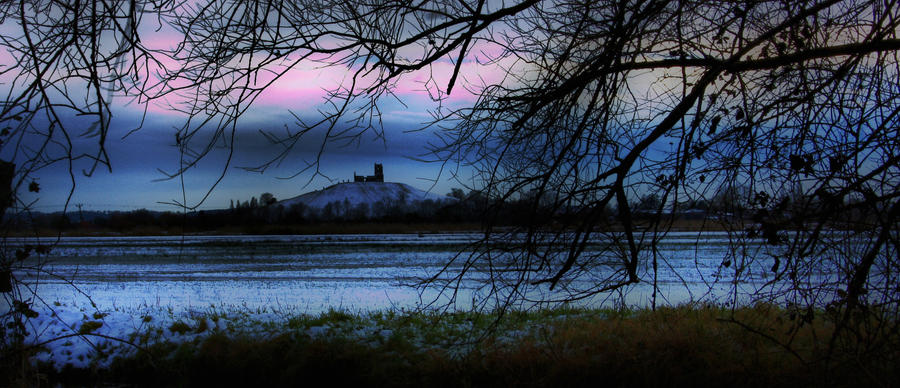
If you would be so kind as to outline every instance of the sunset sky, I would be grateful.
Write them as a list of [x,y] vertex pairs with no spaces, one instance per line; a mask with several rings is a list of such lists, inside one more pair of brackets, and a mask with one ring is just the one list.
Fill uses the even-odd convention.
[[[259,134],[260,130],[282,131],[294,122],[291,112],[307,120],[314,120],[326,94],[324,90],[347,82],[350,70],[342,66],[324,67],[318,63],[304,62],[290,70],[257,98],[252,107],[238,122],[234,157],[225,177],[199,209],[226,208],[231,200],[245,200],[269,191],[278,199],[285,199],[338,182],[351,179],[354,173],[372,174],[373,163],[383,163],[386,181],[403,182],[424,190],[445,194],[455,187],[463,187],[438,163],[425,163],[410,159],[425,157],[427,143],[434,138],[432,132],[411,132],[432,118],[428,111],[436,106],[426,90],[426,82],[434,82],[429,87],[445,91],[453,66],[449,59],[419,72],[404,76],[394,90],[398,99],[386,98],[381,101],[385,133],[384,140],[367,133],[357,143],[344,146],[335,143],[328,146],[321,161],[320,171],[332,180],[306,172],[291,179],[278,179],[294,175],[315,158],[320,142],[311,137],[297,147],[284,163],[261,174],[240,168],[260,165],[276,155],[279,150]],[[117,97],[113,102],[113,118],[107,145],[112,164],[112,173],[101,167],[89,178],[80,172],[90,168],[89,160],[75,161],[75,188],[69,203],[70,209],[76,204],[83,204],[85,210],[130,210],[144,208],[159,210],[179,210],[161,202],[182,201],[181,180],[160,180],[166,176],[158,170],[173,171],[179,164],[179,155],[175,147],[174,128],[184,123],[187,117],[168,108],[166,103],[178,103],[169,99],[158,100],[146,105],[124,97]],[[72,183],[67,164],[59,163],[53,167],[31,174],[42,189],[39,194],[19,192],[20,197],[37,211],[58,211],[66,202]],[[466,59],[452,95],[443,102],[444,107],[456,107],[473,102],[476,97],[463,85],[480,85],[501,82],[502,72],[479,62],[491,49],[475,46],[472,57]],[[226,150],[218,149],[184,177],[187,205],[195,205],[213,185],[224,167]],[[179,35],[165,29],[156,31],[154,26],[143,26],[142,42],[149,48],[170,48],[179,42]],[[142,129],[125,137],[139,122],[145,107],[148,113]],[[87,145],[96,144],[96,138],[78,138],[74,142]],[[7,66],[13,61],[10,53],[0,53],[0,60]],[[289,56],[285,66],[293,63]]]

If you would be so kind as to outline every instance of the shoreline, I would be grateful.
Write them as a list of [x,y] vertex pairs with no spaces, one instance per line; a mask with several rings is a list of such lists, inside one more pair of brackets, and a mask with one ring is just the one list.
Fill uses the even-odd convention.
[[[484,227],[478,223],[445,223],[425,222],[417,223],[395,222],[364,222],[362,223],[336,223],[281,225],[254,225],[243,227],[227,227],[215,229],[194,229],[175,230],[152,227],[141,227],[120,231],[108,229],[92,228],[72,229],[63,231],[43,229],[22,233],[10,233],[7,237],[97,237],[180,236],[227,236],[298,235],[391,234],[434,234],[463,232],[474,233],[482,233]],[[667,230],[673,232],[721,232],[729,229],[718,223],[689,220],[691,221],[677,221]],[[597,233],[622,231],[621,226],[608,225]],[[496,225],[493,230],[501,231],[516,227],[507,225]],[[637,228],[647,227],[646,223],[636,223]]]

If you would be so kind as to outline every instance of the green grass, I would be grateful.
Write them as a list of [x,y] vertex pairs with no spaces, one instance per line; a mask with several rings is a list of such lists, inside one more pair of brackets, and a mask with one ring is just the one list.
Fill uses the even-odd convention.
[[444,314],[389,311],[359,315],[333,309],[320,315],[292,315],[279,324],[249,322],[249,331],[225,331],[202,327],[208,319],[214,322],[220,319],[236,321],[235,317],[213,311],[192,317],[195,322],[176,321],[169,330],[175,332],[205,332],[203,337],[184,343],[157,342],[129,358],[116,360],[110,369],[61,373],[42,371],[63,384],[120,384],[144,386],[296,386],[318,381],[341,386],[650,386],[896,386],[900,381],[895,366],[900,352],[896,329],[877,338],[888,345],[876,352],[851,339],[860,337],[858,331],[842,339],[837,352],[825,363],[833,322],[825,312],[816,312],[809,321],[788,310],[764,304],[733,311],[713,306],[687,306],[649,310],[593,310],[573,308],[507,312],[499,322],[493,313],[456,312]]

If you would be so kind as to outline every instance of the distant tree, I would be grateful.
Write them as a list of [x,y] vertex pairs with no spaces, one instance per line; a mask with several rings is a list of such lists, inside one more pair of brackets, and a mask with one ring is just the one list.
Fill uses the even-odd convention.
[[351,203],[348,198],[344,198],[344,200],[342,201],[338,211],[339,215],[346,219],[347,218],[349,218],[353,206]]
[[54,229],[63,230],[71,229],[72,225],[71,220],[67,214],[59,214],[54,217],[54,221],[53,226]]
[[709,201],[709,205],[712,210],[725,213],[739,213],[746,209],[750,199],[750,191],[747,187],[739,185],[726,185],[721,187]]
[[331,201],[324,206],[321,211],[320,215],[321,219],[325,221],[329,221],[333,220],[336,216],[336,207],[340,206],[340,201]]
[[288,222],[297,222],[303,220],[305,216],[306,212],[306,205],[301,202],[297,202],[299,203],[292,204],[289,208],[287,212],[286,217]]
[[272,222],[282,223],[285,222],[285,218],[286,210],[284,205],[283,204],[279,204],[275,207],[275,211],[271,219]]
[[254,209],[258,207],[259,205],[259,204],[256,197],[251,197],[249,204],[249,207]]
[[465,194],[463,190],[459,188],[453,188],[449,194],[448,192],[448,196],[460,200],[464,200],[465,198]]
[[642,195],[638,203],[634,206],[636,210],[647,212],[654,212],[658,210],[662,204],[659,195],[655,193],[649,193],[649,194]]
[[264,206],[269,206],[277,202],[277,200],[273,195],[273,194],[267,192],[260,195],[260,203]]
[[683,208],[687,209],[704,210],[709,210],[709,205],[707,201],[702,199],[698,199],[696,200],[689,200],[684,204]]
[[384,200],[375,202],[372,206],[372,216],[375,218],[383,218],[388,216],[390,212],[390,204]]
[[351,219],[358,220],[364,220],[370,218],[370,207],[369,203],[365,202],[358,202],[353,209],[353,214]]
[[432,219],[435,215],[437,211],[438,204],[439,203],[431,199],[424,199],[426,200],[416,202],[416,208],[413,210],[416,214],[425,219]]

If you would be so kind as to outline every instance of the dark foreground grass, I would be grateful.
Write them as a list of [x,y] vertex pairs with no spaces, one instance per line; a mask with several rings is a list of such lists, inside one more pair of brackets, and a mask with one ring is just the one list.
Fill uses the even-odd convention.
[[[767,305],[733,311],[709,307],[666,308],[655,311],[607,311],[557,310],[509,314],[492,335],[466,344],[494,322],[492,315],[463,313],[440,317],[436,315],[380,313],[364,317],[333,311],[318,317],[296,317],[268,336],[215,333],[187,344],[159,343],[130,358],[117,360],[110,369],[50,372],[48,381],[68,384],[133,386],[306,386],[323,383],[334,386],[446,387],[469,386],[599,386],[658,387],[687,386],[896,386],[898,382],[898,348],[839,342],[840,349],[828,356],[828,344],[834,325],[823,313],[798,326],[804,316]],[[374,324],[390,332],[375,339],[342,334],[311,336],[308,329],[315,326],[351,327]],[[897,344],[896,330],[879,340]]]

